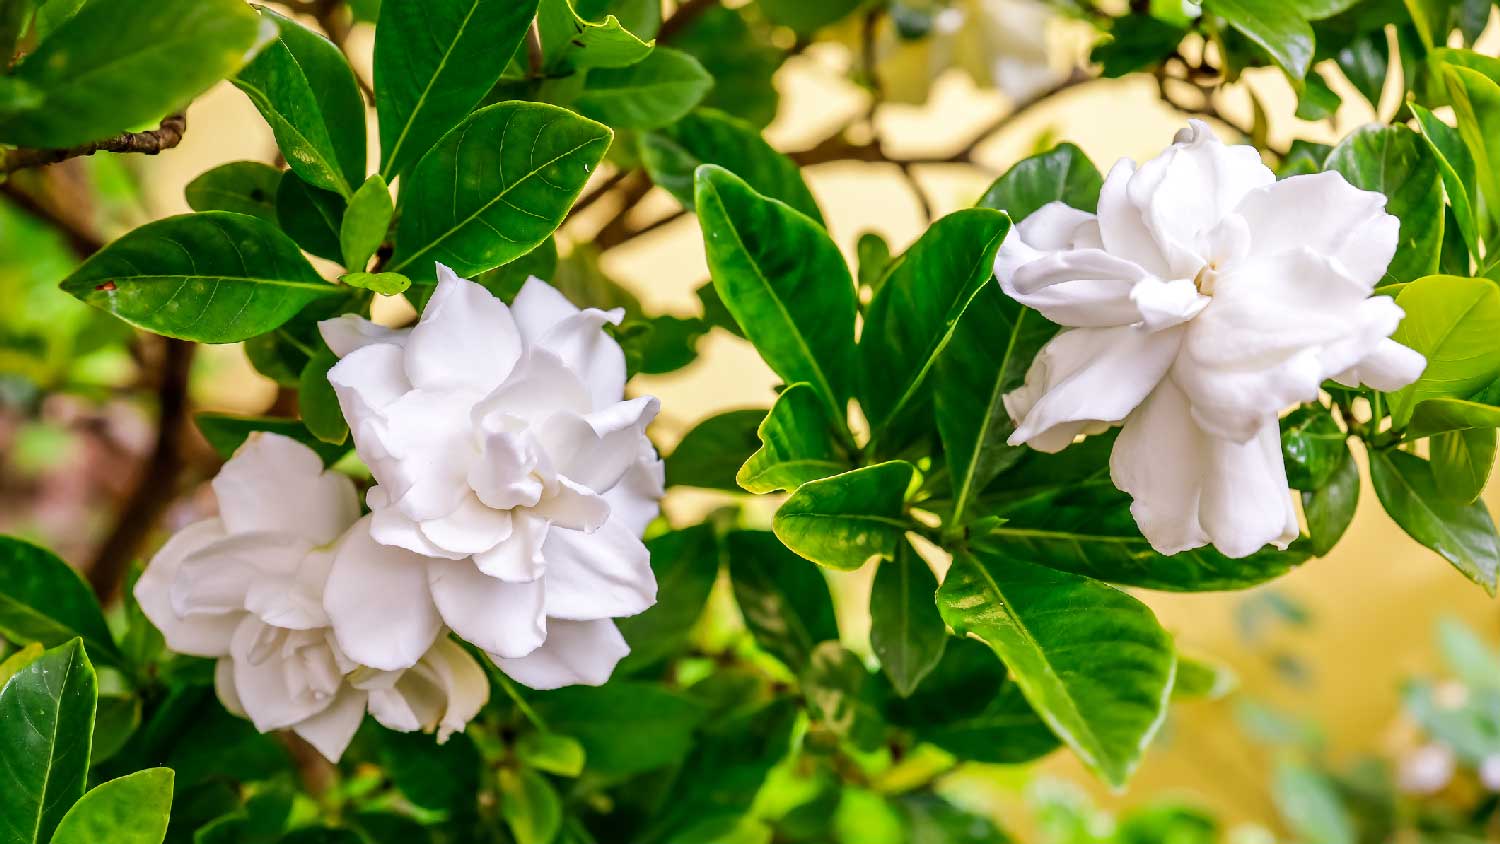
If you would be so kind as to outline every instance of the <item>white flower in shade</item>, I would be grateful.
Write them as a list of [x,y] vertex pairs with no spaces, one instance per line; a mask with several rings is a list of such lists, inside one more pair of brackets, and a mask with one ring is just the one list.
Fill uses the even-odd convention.
[[510,308],[485,289],[439,265],[439,283],[416,327],[395,332],[350,315],[321,323],[324,339],[341,360],[329,373],[358,451],[379,484],[369,491],[370,521],[354,533],[334,562],[326,604],[341,643],[362,663],[395,669],[418,659],[443,625],[490,654],[501,668],[521,682],[537,687],[604,682],[628,649],[611,619],[638,613],[655,603],[656,584],[640,534],[658,511],[663,468],[643,430],[658,412],[655,398],[624,399],[625,365],[622,349],[602,328],[623,313],[575,308],[548,284],[530,278]]
[[1500,792],[1500,754],[1491,754],[1482,759],[1478,771],[1480,782],[1486,789],[1492,792]]
[[1356,189],[1333,171],[1277,181],[1252,147],[1222,145],[1203,122],[1193,121],[1164,153],[1139,168],[1126,159],[1114,166],[1102,188],[1096,216],[1051,202],[1016,226],[997,255],[996,275],[1007,294],[1066,328],[1038,353],[1022,387],[1005,396],[1005,406],[1018,425],[1010,441],[1054,453],[1081,436],[1124,423],[1110,460],[1113,483],[1133,497],[1132,512],[1146,538],[1165,555],[1211,543],[1228,556],[1245,556],[1270,543],[1284,549],[1299,533],[1283,465],[1277,416],[1293,404],[1316,399],[1324,379],[1394,391],[1416,379],[1426,364],[1422,356],[1388,338],[1404,315],[1390,297],[1372,295],[1398,245],[1398,220],[1384,212],[1385,196]]
[[340,539],[359,517],[358,497],[349,478],[324,469],[318,456],[304,445],[276,434],[253,434],[212,482],[221,515],[187,526],[168,540],[136,583],[135,596],[170,648],[180,653],[217,658],[216,689],[226,709],[249,718],[260,731],[291,729],[335,762],[344,751],[367,711],[390,729],[436,731],[440,741],[463,728],[488,699],[488,680],[471,655],[445,637],[437,637],[403,670],[382,670],[359,664],[335,638],[323,605],[325,584]]
[[[962,69],[980,87],[997,89],[1016,101],[1030,97],[1059,77],[1049,62],[1046,33],[1053,12],[1042,0],[928,0],[906,4],[928,28],[919,38],[901,30],[903,24],[893,15],[883,16],[876,46],[876,69],[884,96],[893,102],[922,103],[927,100],[932,83],[952,67]],[[850,39],[855,47],[863,37],[854,27],[862,26],[862,16],[855,16],[850,23]]]
[[1398,770],[1398,788],[1404,793],[1422,795],[1436,794],[1444,789],[1452,781],[1456,768],[1456,755],[1450,748],[1444,745],[1432,743],[1420,747],[1401,759]]

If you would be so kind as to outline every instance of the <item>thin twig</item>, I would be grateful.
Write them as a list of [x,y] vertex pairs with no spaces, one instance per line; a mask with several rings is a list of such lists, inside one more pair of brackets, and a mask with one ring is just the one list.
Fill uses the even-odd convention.
[[626,185],[619,191],[622,203],[620,208],[616,213],[594,236],[593,242],[602,251],[618,245],[628,239],[634,234],[626,222],[630,214],[649,192],[653,186],[649,180],[643,179]]
[[581,213],[616,187],[628,176],[633,175],[632,171],[622,168],[603,180],[596,188],[579,199],[568,212],[569,218]]
[[187,126],[185,113],[176,113],[165,118],[157,129],[144,132],[129,132],[109,138],[61,149],[14,149],[0,156],[0,175],[28,168],[40,167],[79,157],[90,156],[97,152],[134,153],[153,155],[175,147],[181,142]]
[[64,236],[72,250],[81,258],[86,258],[101,249],[105,243],[96,234],[83,228],[18,185],[14,179],[0,183],[0,192],[16,207],[30,216],[53,227]]
[[662,42],[669,41],[685,29],[702,14],[718,4],[719,0],[684,0],[662,24],[657,33],[657,39]]

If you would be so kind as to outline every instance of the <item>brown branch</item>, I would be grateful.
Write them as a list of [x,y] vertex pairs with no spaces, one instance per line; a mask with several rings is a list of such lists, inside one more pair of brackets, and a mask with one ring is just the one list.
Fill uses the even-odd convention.
[[6,152],[0,160],[0,175],[23,169],[45,166],[78,157],[91,156],[97,152],[134,153],[154,155],[177,146],[186,132],[186,114],[178,113],[166,117],[157,129],[144,132],[128,132],[114,137],[60,149],[16,149]]
[[702,14],[718,4],[719,0],[684,0],[662,24],[657,33],[657,40],[661,42],[667,42],[684,30]]
[[81,227],[21,187],[13,180],[0,183],[0,192],[17,208],[32,217],[51,226],[60,232],[68,242],[70,248],[81,258],[86,258],[101,249],[105,243],[97,235]]
[[627,240],[634,234],[626,221],[629,215],[650,191],[653,186],[649,180],[642,179],[625,186],[621,191],[622,205],[616,213],[594,236],[593,242],[602,251],[614,247]]

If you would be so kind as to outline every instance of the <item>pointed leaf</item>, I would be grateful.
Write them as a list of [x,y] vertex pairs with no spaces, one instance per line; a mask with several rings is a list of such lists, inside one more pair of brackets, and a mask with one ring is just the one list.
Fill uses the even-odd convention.
[[1500,408],[1479,402],[1450,398],[1433,398],[1420,401],[1415,406],[1407,432],[1408,438],[1417,439],[1451,431],[1500,427]]
[[340,243],[344,266],[353,271],[362,271],[385,239],[394,213],[394,205],[386,182],[378,175],[372,175],[358,188],[350,199],[340,227]]
[[938,582],[928,565],[909,543],[902,540],[892,560],[879,562],[870,597],[871,647],[898,694],[908,697],[941,659],[948,636],[946,627],[935,603]]
[[913,465],[904,461],[890,461],[803,484],[778,509],[773,519],[773,531],[787,547],[809,560],[838,569],[851,570],[861,567],[873,556],[891,559],[909,526],[904,514],[904,497],[914,473]]
[[1417,119],[1419,130],[1438,164],[1445,192],[1465,243],[1471,254],[1479,254],[1480,244],[1478,208],[1472,195],[1476,182],[1476,173],[1473,158],[1466,147],[1458,130],[1449,126],[1419,104],[1412,102],[1409,107]]
[[276,194],[282,174],[279,170],[264,163],[252,161],[238,161],[224,164],[204,172],[187,185],[184,195],[188,204],[194,211],[225,211],[258,217],[272,223],[276,223]]
[[51,840],[53,844],[96,844],[107,841],[111,844],[160,844],[165,838],[173,796],[173,772],[170,768],[157,767],[136,772],[101,784],[92,789],[66,813]]
[[1379,450],[1371,453],[1370,468],[1376,493],[1387,513],[1412,538],[1441,555],[1463,574],[1486,589],[1491,595],[1495,594],[1497,574],[1500,569],[1500,540],[1490,514],[1482,501],[1460,504],[1450,500],[1439,491],[1430,463],[1416,456],[1396,450]]
[[1450,431],[1434,436],[1431,441],[1430,460],[1436,483],[1440,491],[1453,501],[1466,504],[1474,501],[1482,493],[1493,467],[1496,448],[1496,431],[1492,428],[1476,428],[1457,431]]
[[793,490],[805,482],[841,473],[851,468],[833,432],[835,423],[829,420],[825,407],[812,387],[804,382],[791,385],[780,394],[771,409],[758,424],[757,434],[762,446],[741,465],[735,478],[738,485],[749,492],[760,494],[786,489]]
[[701,164],[716,164],[736,175],[757,193],[783,202],[819,223],[823,221],[821,213],[796,164],[765,141],[753,125],[717,110],[698,109],[674,124],[641,136],[642,162],[654,183],[671,193],[686,209],[694,208],[694,174]]
[[796,673],[805,667],[814,648],[821,642],[838,639],[838,629],[830,592],[821,571],[789,551],[768,531],[735,531],[726,537],[730,576],[735,598],[748,628],[761,648],[779,659]]
[[517,844],[550,844],[558,834],[563,818],[561,799],[546,778],[533,770],[506,768],[499,772],[499,788],[501,800],[501,813]]
[[1433,398],[1466,398],[1500,377],[1500,350],[1492,341],[1500,332],[1500,288],[1486,279],[1472,279],[1453,276],[1428,276],[1405,286],[1395,299],[1406,315],[1391,338],[1426,356],[1427,364],[1421,376],[1411,385],[1389,396],[1394,425],[1402,427],[1410,421],[1417,403]]
[[1325,484],[1316,489],[1300,492],[1310,540],[1309,549],[1314,556],[1326,556],[1344,535],[1356,512],[1360,489],[1360,475],[1353,457],[1346,457]]
[[1306,18],[1289,0],[1204,0],[1204,10],[1222,17],[1233,27],[1261,47],[1298,87],[1310,68],[1314,54],[1314,34]]
[[1012,220],[1018,222],[1049,202],[1060,201],[1074,208],[1092,213],[1096,208],[1102,180],[1097,168],[1081,149],[1070,143],[1062,143],[1050,150],[1021,160],[991,185],[976,205],[982,207],[1006,212]]
[[83,796],[87,778],[97,694],[97,679],[79,638],[48,651],[18,671],[0,690],[0,747],[6,748],[0,760],[0,840],[10,844],[47,844],[68,809]]
[[75,570],[48,550],[14,537],[0,536],[0,635],[17,644],[38,642],[47,647],[59,646],[79,636],[99,662],[119,667],[122,661],[97,600],[87,585]]
[[679,120],[698,104],[713,86],[713,79],[694,58],[685,53],[659,46],[642,61],[620,69],[600,68],[588,73],[584,91],[574,103],[580,113],[617,128],[648,129],[666,126]]
[[756,428],[766,416],[764,410],[746,409],[727,411],[701,421],[686,434],[666,459],[666,481],[669,486],[682,485],[739,492],[736,473],[757,445]]
[[645,59],[651,52],[653,42],[643,41],[624,27],[614,15],[607,15],[603,21],[596,22],[585,19],[575,11],[571,0],[542,0],[537,12],[537,21],[547,70],[559,75],[566,75],[566,71],[594,68],[618,68],[632,65]]

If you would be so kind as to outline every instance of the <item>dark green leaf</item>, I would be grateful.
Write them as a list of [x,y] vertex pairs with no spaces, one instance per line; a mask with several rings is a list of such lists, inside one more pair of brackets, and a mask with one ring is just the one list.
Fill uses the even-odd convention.
[[786,388],[779,396],[771,409],[758,424],[757,436],[762,446],[737,469],[736,481],[741,488],[756,494],[796,488],[805,482],[841,473],[851,468],[841,451],[834,426],[816,392],[807,383],[796,383]]
[[616,621],[631,651],[617,670],[624,672],[651,665],[673,655],[686,646],[692,628],[703,611],[720,570],[720,548],[712,524],[706,523],[655,537],[646,543],[658,585],[658,602],[643,613]]
[[672,46],[694,55],[714,79],[716,84],[703,104],[730,113],[756,127],[765,127],[776,115],[780,98],[773,78],[787,55],[785,51],[773,45],[762,27],[752,28],[746,18],[747,7],[733,8],[715,3],[707,8],[672,38]]
[[0,789],[0,839],[9,844],[47,844],[68,809],[83,796],[87,778],[97,694],[97,679],[80,640],[76,639],[50,650],[18,671],[0,690],[0,744],[6,751],[0,758],[0,777],[6,785]]
[[781,201],[821,224],[823,219],[815,201],[795,163],[769,145],[754,126],[722,112],[701,108],[671,126],[644,134],[640,139],[642,161],[654,183],[669,192],[688,209],[694,208],[695,172],[701,164],[715,164],[732,173],[760,195]]
[[1203,7],[1205,11],[1221,16],[1234,28],[1266,51],[1273,61],[1284,70],[1296,86],[1300,85],[1311,65],[1314,53],[1314,37],[1312,29],[1300,11],[1288,0],[1205,0]]
[[698,340],[711,328],[706,322],[695,317],[679,317],[671,315],[628,319],[617,335],[627,359],[627,371],[631,374],[665,374],[681,369],[696,360]]
[[584,747],[590,771],[601,776],[626,776],[663,767],[681,759],[692,746],[692,734],[704,714],[696,703],[658,684],[617,681],[598,687],[572,686],[538,694],[533,699],[536,710],[553,731],[576,738]]
[[376,103],[380,118],[381,174],[388,182],[415,163],[488,94],[521,42],[537,10],[537,0],[387,0],[381,4],[374,55]]
[[1096,210],[1102,179],[1096,167],[1080,148],[1070,143],[1063,143],[1046,152],[1031,156],[1020,161],[993,183],[978,202],[977,206],[1006,212],[1013,221],[1020,221],[1048,202],[1060,201],[1074,208],[1092,213]]
[[1115,78],[1154,67],[1172,55],[1178,48],[1186,34],[1185,29],[1151,15],[1131,14],[1113,18],[1110,25],[1108,38],[1093,48],[1089,56],[1092,61],[1101,65],[1101,76]]
[[358,188],[350,199],[341,224],[339,237],[344,266],[355,271],[363,270],[385,239],[394,213],[394,205],[386,182],[378,175],[372,175]]
[[618,69],[602,68],[589,72],[584,91],[575,102],[578,112],[617,128],[650,129],[665,126],[681,119],[704,98],[713,85],[713,79],[692,56],[670,48],[658,47],[640,62]]
[[102,783],[89,791],[63,817],[51,840],[52,844],[99,844],[106,841],[110,844],[161,844],[166,834],[173,794],[173,773],[169,768],[155,767]]
[[1360,488],[1360,478],[1357,466],[1351,455],[1345,457],[1329,480],[1318,488],[1300,493],[1308,528],[1311,554],[1319,557],[1327,555],[1343,536],[1354,516],[1357,506]]
[[465,277],[505,264],[533,250],[556,230],[607,149],[613,136],[608,128],[558,108],[540,103],[506,102],[478,110],[435,145],[402,182],[402,217],[396,228],[395,251],[389,269],[419,280],[435,277],[434,261],[443,263]]
[[1413,102],[1408,105],[1417,120],[1419,129],[1439,166],[1441,177],[1451,209],[1469,251],[1478,255],[1480,240],[1478,230],[1479,220],[1471,192],[1476,184],[1474,161],[1457,130],[1442,122],[1428,110]]
[[774,23],[791,28],[800,35],[810,36],[820,29],[847,17],[863,4],[863,0],[823,0],[823,2],[809,3],[802,0],[759,0],[758,4],[768,18]]
[[898,694],[908,697],[941,659],[947,639],[947,630],[934,602],[938,582],[927,563],[907,541],[899,544],[893,559],[879,563],[870,598],[871,647]]
[[1281,420],[1282,451],[1289,485],[1292,489],[1306,491],[1321,488],[1331,479],[1349,454],[1345,434],[1327,408],[1317,403],[1303,404]]
[[817,646],[800,678],[800,686],[806,698],[809,714],[824,727],[861,750],[868,752],[878,749],[884,738],[885,726],[878,713],[865,697],[865,688],[870,673],[861,659],[835,641],[826,641]]
[[235,342],[275,329],[316,298],[340,295],[339,288],[323,281],[290,240],[262,219],[223,212],[208,212],[166,218],[131,231],[90,258],[62,283],[63,290],[138,327],[172,337],[211,343]]
[[726,540],[731,580],[735,597],[747,626],[762,649],[775,656],[796,672],[805,667],[813,649],[820,642],[838,639],[838,630],[829,589],[820,570],[789,551],[770,532],[738,531],[729,534]]
[[618,68],[632,65],[645,59],[652,50],[652,44],[642,40],[625,28],[614,15],[607,15],[602,22],[589,21],[579,16],[570,0],[542,0],[537,11],[537,22],[545,58],[545,69],[561,76],[565,71],[592,68]]
[[1433,272],[1437,269],[1442,237],[1443,191],[1437,161],[1419,135],[1407,127],[1370,125],[1359,129],[1349,135],[1332,150],[1324,168],[1340,172],[1354,187],[1383,193],[1388,199],[1386,210],[1401,221],[1398,249],[1386,273],[1395,281],[1409,281]]
[[853,281],[838,249],[817,223],[782,202],[762,196],[733,174],[715,165],[702,165],[697,172],[697,210],[704,235],[708,263],[716,290],[746,335],[772,369],[788,383],[807,382],[826,403],[831,418],[843,419],[854,376],[854,328],[856,305]]
[[279,37],[236,75],[233,83],[245,93],[271,127],[279,147],[292,170],[311,185],[347,196],[364,180],[366,160],[365,102],[342,51],[322,36],[271,10],[261,9],[262,16],[276,25]]
[[279,844],[364,844],[362,838],[353,829],[323,826],[300,827],[290,832],[281,839]]
[[1377,496],[1394,521],[1410,536],[1445,558],[1464,575],[1494,594],[1500,561],[1500,541],[1489,513],[1483,502],[1459,504],[1448,499],[1439,489],[1429,463],[1416,456],[1395,450],[1382,450],[1371,453],[1371,473]]
[[1390,396],[1391,415],[1396,426],[1405,426],[1411,418],[1418,403],[1435,398],[1466,398],[1500,377],[1500,348],[1492,342],[1500,331],[1500,288],[1488,280],[1446,276],[1429,276],[1407,285],[1395,299],[1406,315],[1391,338],[1424,355],[1428,364],[1417,381]]
[[877,291],[892,263],[892,255],[888,244],[885,239],[875,232],[863,232],[856,242],[857,282],[862,291],[869,291],[870,297]]
[[142,718],[142,706],[140,698],[132,694],[102,694],[98,700],[90,765],[98,765],[118,753],[139,726]]
[[1384,27],[1360,35],[1337,52],[1334,59],[1347,79],[1373,107],[1379,107],[1382,93],[1389,70],[1389,45]]
[[683,485],[732,491],[740,491],[735,475],[758,445],[757,428],[766,416],[766,411],[748,409],[727,411],[702,421],[686,434],[666,460],[666,481],[669,486]]
[[1433,437],[1431,441],[1430,458],[1433,474],[1439,490],[1453,501],[1466,504],[1475,501],[1483,490],[1493,467],[1496,448],[1496,431],[1492,428],[1472,428],[1464,430],[1444,432]]
[[301,418],[308,431],[325,443],[336,445],[344,443],[349,433],[349,428],[344,418],[336,395],[327,377],[328,372],[338,361],[338,357],[324,347],[311,357],[302,372],[299,384],[298,403]]
[[48,550],[14,537],[0,536],[0,635],[18,644],[39,642],[46,647],[56,647],[80,636],[94,658],[104,664],[121,666],[121,658],[98,603],[90,589],[77,572]]
[[1331,146],[1297,139],[1293,141],[1276,174],[1278,178],[1284,179],[1294,175],[1311,174],[1321,172],[1329,152],[1333,150]]
[[17,43],[31,20],[33,9],[33,0],[0,0],[0,57],[8,64],[16,52]]
[[271,223],[276,223],[276,195],[282,172],[273,167],[256,161],[238,161],[224,164],[204,172],[187,185],[185,193],[187,203],[195,211],[225,211],[258,217]]
[[1307,75],[1304,86],[1299,95],[1295,116],[1301,120],[1311,121],[1332,120],[1342,102],[1341,98],[1328,84],[1320,72],[1313,71]]
[[380,735],[379,758],[394,784],[411,803],[424,809],[452,813],[464,818],[475,811],[476,793],[479,787],[481,759],[473,741],[464,733],[454,734],[440,746],[431,737],[420,732],[404,733],[381,730]]
[[1173,679],[1176,657],[1171,640],[1144,603],[1096,581],[1002,557],[957,555],[937,598],[946,622],[957,631],[977,636],[997,652],[1032,706],[1078,755],[1110,784],[1122,785],[1138,763],[1143,749],[1161,724]]
[[290,437],[314,449],[327,465],[331,465],[350,451],[348,447],[327,443],[318,439],[301,422],[291,419],[264,417],[239,417],[213,413],[202,413],[195,416],[195,423],[204,437],[222,459],[229,459],[252,432],[265,431]]
[[913,465],[904,461],[890,461],[802,484],[776,511],[773,521],[774,534],[790,549],[812,561],[837,569],[852,570],[861,567],[873,556],[891,559],[909,526],[904,513],[904,498],[914,472]]
[[341,195],[309,185],[293,171],[289,170],[282,175],[276,196],[276,221],[284,232],[292,238],[300,248],[314,255],[335,262],[342,261],[340,234],[347,204]]
[[720,839],[689,828],[696,822],[710,827],[716,820],[734,826],[747,814],[773,767],[788,755],[792,736],[798,724],[799,709],[791,699],[781,698],[762,705],[743,706],[727,717],[707,723],[672,786],[672,806],[662,812],[661,825],[677,833],[666,840],[675,844],[696,844]]
[[498,779],[501,805],[501,814],[518,844],[550,844],[557,835],[562,823],[562,803],[558,795],[546,778],[531,769],[507,769],[500,770]]

